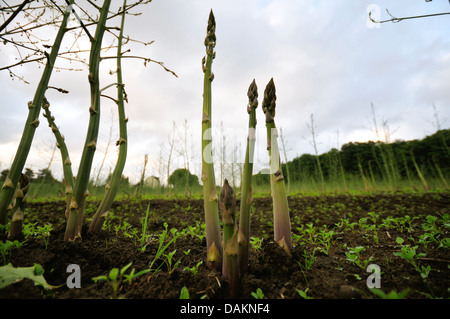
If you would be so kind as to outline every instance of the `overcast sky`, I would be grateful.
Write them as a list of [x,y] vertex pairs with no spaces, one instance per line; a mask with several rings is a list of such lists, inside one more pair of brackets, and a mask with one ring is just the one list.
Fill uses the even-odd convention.
[[[177,74],[178,79],[156,64],[143,65],[142,60],[123,60],[123,74],[129,101],[125,108],[128,118],[128,158],[124,173],[133,181],[138,180],[146,154],[150,155],[146,176],[155,175],[163,178],[158,159],[167,160],[170,137],[176,124],[179,149],[184,144],[184,125],[187,120],[189,131],[187,138],[191,170],[199,176],[203,77],[201,61],[205,53],[204,41],[209,11],[213,10],[216,20],[216,58],[213,63],[213,124],[218,137],[225,131],[228,153],[240,147],[242,156],[245,148],[248,117],[246,110],[248,85],[255,79],[259,90],[256,162],[256,170],[263,168],[268,161],[264,117],[261,106],[265,86],[273,76],[277,92],[276,126],[281,128],[286,141],[289,160],[306,153],[314,154],[310,128],[310,115],[313,114],[317,146],[320,154],[349,142],[376,140],[371,107],[373,103],[381,139],[385,139],[382,124],[387,123],[391,141],[419,139],[436,132],[433,104],[436,108],[442,128],[448,128],[450,121],[450,37],[450,15],[408,20],[396,23],[375,24],[368,22],[368,13],[371,9],[376,19],[389,19],[386,8],[395,16],[402,17],[450,11],[448,0],[351,1],[347,0],[230,0],[226,1],[188,0],[156,0],[134,12],[142,11],[142,16],[127,16],[125,32],[138,41],[156,41],[148,46],[133,44],[130,55],[141,55],[161,62]],[[52,90],[47,93],[56,122],[66,139],[75,173],[78,167],[88,123],[89,93],[86,68],[81,72],[60,71],[53,74],[50,84],[71,91],[67,96]],[[11,79],[7,71],[0,71],[0,113],[3,120],[0,129],[0,170],[9,168],[17,148],[28,111],[27,102],[32,99],[43,69],[29,64],[12,70],[31,84]],[[103,168],[103,174],[114,166],[117,156],[115,142],[118,138],[116,106],[110,101],[103,98],[101,130],[92,175],[96,176],[107,148],[111,127],[112,137]],[[42,116],[26,166],[36,171],[47,166],[55,143],[51,132]],[[12,63],[17,54],[11,46],[0,45],[0,64]],[[115,76],[108,75],[115,62],[106,60],[102,65],[102,87],[115,82]],[[56,153],[51,168],[57,178],[62,178],[60,153]],[[170,170],[184,166],[184,158],[175,152],[176,161]],[[53,41],[56,32],[44,34],[43,40]],[[73,37],[65,42],[65,48],[73,42]],[[116,96],[112,88],[104,92]],[[83,7],[87,6],[84,1],[77,1]],[[232,155],[227,155],[227,161],[232,162]],[[60,60],[58,66],[68,66]],[[84,68],[79,63],[71,67]],[[116,54],[112,50],[104,55]]]

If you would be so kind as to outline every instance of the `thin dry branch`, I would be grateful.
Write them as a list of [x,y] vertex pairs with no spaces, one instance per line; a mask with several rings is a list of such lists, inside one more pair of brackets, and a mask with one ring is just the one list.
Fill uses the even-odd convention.
[[11,15],[0,27],[0,32],[8,26],[22,10],[25,6],[26,5],[30,2],[30,0],[26,0],[21,4],[19,6]]
[[[157,61],[152,59],[139,56],[123,56],[120,58],[129,58],[140,59],[144,60],[144,66],[146,66],[148,62],[153,63],[155,63],[159,65],[166,71],[172,74],[176,77],[178,78],[177,74],[173,71],[164,66],[164,63],[160,61]],[[115,59],[118,57],[116,56],[107,56],[105,57],[100,58],[102,59]],[[127,52],[126,50],[125,52]]]
[[412,16],[399,18],[394,16],[386,9],[387,13],[393,18],[387,20],[383,20],[377,21],[372,18],[372,12],[369,12],[369,19],[374,23],[382,23],[391,22],[396,23],[400,22],[404,20],[421,18],[437,16],[445,15],[449,15],[450,13],[450,12],[438,13],[426,15]]

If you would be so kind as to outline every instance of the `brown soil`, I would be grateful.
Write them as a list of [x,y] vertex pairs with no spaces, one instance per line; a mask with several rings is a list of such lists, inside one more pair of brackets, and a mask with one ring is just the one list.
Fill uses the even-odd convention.
[[[425,247],[419,244],[418,251],[427,255],[417,259],[418,265],[431,266],[429,276],[424,280],[413,266],[392,252],[400,251],[396,238],[401,237],[412,246],[424,232],[422,226],[428,214],[441,218],[449,213],[450,193],[382,194],[360,196],[346,195],[308,197],[299,196],[289,197],[293,234],[300,234],[298,228],[311,223],[319,229],[325,225],[336,233],[328,254],[319,250],[320,244],[294,238],[295,245],[290,257],[272,241],[272,198],[255,198],[251,227],[252,236],[264,238],[259,250],[251,249],[248,273],[242,276],[239,298],[253,299],[252,293],[260,287],[266,299],[301,299],[297,290],[306,291],[308,297],[319,299],[377,298],[366,285],[366,280],[370,273],[345,259],[350,247],[364,246],[360,257],[381,266],[381,288],[384,292],[409,290],[407,297],[411,299],[436,298],[449,298],[450,258],[448,248],[438,247],[438,243],[430,243]],[[23,247],[13,249],[7,261],[18,267],[31,266],[36,263],[41,265],[45,271],[44,275],[48,283],[63,286],[47,292],[29,280],[23,280],[0,290],[0,298],[43,298],[48,299],[111,298],[113,290],[108,283],[101,281],[95,283],[91,278],[106,274],[114,267],[120,268],[131,262],[136,272],[148,268],[149,263],[153,260],[158,247],[158,239],[153,235],[149,241],[145,251],[140,251],[131,238],[124,236],[121,231],[116,232],[113,226],[121,224],[124,220],[141,232],[141,221],[150,202],[150,211],[148,232],[152,234],[162,233],[165,221],[170,227],[180,230],[201,224],[203,220],[203,200],[172,199],[168,200],[160,199],[145,200],[126,199],[115,202],[108,223],[112,226],[98,234],[87,234],[87,225],[98,202],[88,202],[86,224],[81,242],[64,242],[64,202],[29,203],[26,214],[29,222],[48,223],[55,224],[46,249],[42,239],[29,237]],[[169,271],[167,264],[160,260],[155,265],[162,265],[158,272],[150,272],[135,278],[131,284],[124,282],[120,285],[119,296],[128,299],[178,299],[182,288],[187,287],[191,298],[223,299],[228,297],[227,283],[222,279],[221,274],[206,267],[206,243],[204,238],[187,235],[179,238],[167,249],[166,253],[176,250],[173,261],[180,261],[177,267]],[[358,227],[353,231],[337,224],[344,218],[357,223],[363,218],[369,217],[368,212],[378,213],[381,219],[402,216],[419,217],[412,220],[412,229],[390,228],[378,228],[378,242]],[[81,270],[81,289],[68,289],[66,284],[67,277],[71,274],[66,271],[68,264],[78,264]],[[315,259],[310,269],[304,269],[305,253],[310,256],[315,250]],[[203,261],[196,275],[185,268],[194,266]],[[448,225],[440,225],[444,229],[440,236],[448,237]],[[4,234],[0,239],[7,240]]]

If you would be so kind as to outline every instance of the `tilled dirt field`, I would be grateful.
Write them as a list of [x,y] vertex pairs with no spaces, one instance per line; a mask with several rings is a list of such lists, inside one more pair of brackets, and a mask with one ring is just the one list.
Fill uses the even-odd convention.
[[[268,299],[300,299],[305,297],[317,299],[381,298],[367,287],[367,278],[372,274],[366,271],[366,265],[375,264],[381,269],[380,285],[383,292],[404,292],[408,299],[449,298],[450,258],[448,247],[450,192],[408,194],[398,193],[368,195],[290,196],[289,201],[294,246],[291,257],[272,242],[272,202],[270,197],[254,198],[251,231],[253,243],[250,253],[248,274],[242,274],[239,298],[252,299],[259,288]],[[63,240],[65,228],[64,201],[29,203],[26,213],[27,222],[50,223],[54,225],[46,248],[43,239],[29,236],[23,246],[12,250],[5,260],[16,267],[42,265],[47,282],[61,287],[46,291],[29,280],[23,280],[0,290],[0,298],[108,299],[113,297],[113,288],[105,281],[94,282],[91,278],[108,274],[112,268],[121,268],[132,262],[126,273],[147,269],[155,257],[159,244],[159,235],[164,229],[164,223],[168,224],[169,238],[181,232],[176,241],[170,245],[162,256],[174,251],[171,264],[166,257],[155,260],[153,268],[160,268],[133,279],[131,283],[123,281],[118,288],[118,297],[129,299],[179,299],[182,288],[187,287],[190,299],[224,299],[228,297],[227,283],[223,281],[221,274],[206,268],[206,243],[201,225],[204,219],[202,199],[153,199],[149,200],[124,199],[115,202],[103,231],[98,234],[87,234],[88,221],[99,202],[89,201],[82,240],[68,243]],[[67,272],[67,267],[72,264],[80,266],[81,288],[67,288],[66,281],[71,274]],[[140,250],[138,237],[131,235],[133,229],[140,236],[148,203],[150,211],[147,232],[150,236],[146,242],[145,251]],[[415,249],[414,265],[397,254],[406,245]],[[434,234],[426,225],[435,225]],[[2,233],[3,242],[8,238]],[[172,227],[178,230],[171,234]]]

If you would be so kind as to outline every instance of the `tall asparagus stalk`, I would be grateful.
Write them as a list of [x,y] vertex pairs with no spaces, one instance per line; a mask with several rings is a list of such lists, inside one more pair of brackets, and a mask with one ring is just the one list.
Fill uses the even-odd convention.
[[[0,224],[6,224],[8,208],[14,195],[15,189],[29,153],[34,136],[35,131],[39,124],[39,116],[41,107],[45,92],[47,89],[56,59],[58,55],[63,38],[67,30],[67,22],[71,12],[67,9],[63,14],[63,18],[59,29],[49,55],[47,55],[47,61],[41,78],[32,101],[28,103],[29,112],[22,135],[21,140],[10,170],[2,187],[0,194]],[[72,5],[75,1],[71,0],[68,3]]]
[[280,161],[280,156],[277,139],[278,135],[274,120],[276,103],[276,91],[273,79],[273,77],[265,88],[262,108],[266,116],[267,140],[267,147],[270,159],[270,178],[271,192],[273,203],[274,227],[274,238],[277,243],[290,254],[292,249],[291,228],[288,203],[285,188],[284,179],[281,168]]
[[207,35],[205,39],[206,55],[202,61],[202,66],[204,74],[203,106],[202,123],[202,174],[204,202],[206,231],[207,247],[207,264],[210,269],[220,270],[222,250],[221,245],[221,238],[219,220],[217,192],[212,158],[211,131],[211,108],[212,102],[211,83],[214,77],[212,70],[212,61],[215,56],[214,48],[216,43],[215,29],[216,27],[215,20],[212,9],[209,16],[207,31]]
[[55,136],[57,142],[57,146],[60,150],[61,155],[63,164],[63,171],[65,188],[66,200],[66,219],[69,215],[69,207],[71,200],[73,192],[74,184],[74,179],[69,154],[64,138],[55,123],[55,119],[52,115],[49,108],[50,104],[46,98],[44,97],[42,108],[44,109],[44,117],[47,117],[48,124]]
[[100,116],[100,99],[99,66],[101,58],[100,54],[103,36],[106,30],[106,22],[109,11],[111,0],[105,0],[100,10],[100,16],[98,21],[95,35],[91,40],[91,46],[89,64],[89,73],[88,77],[90,88],[91,103],[89,108],[90,116],[88,130],[78,171],[73,195],[70,206],[70,210],[65,233],[65,240],[71,241],[81,237],[81,230],[83,219],[87,190],[92,163],[95,152],[99,128]]
[[220,194],[219,203],[222,213],[223,227],[224,249],[222,271],[222,276],[229,284],[230,297],[236,297],[239,283],[239,264],[238,255],[239,251],[238,242],[238,228],[236,218],[236,199],[234,190],[229,184],[226,178]]
[[117,79],[118,97],[116,101],[118,108],[120,137],[116,144],[119,145],[119,153],[117,162],[110,183],[106,185],[106,192],[94,216],[89,229],[89,232],[96,232],[101,230],[104,221],[113,202],[119,188],[122,174],[125,165],[127,153],[127,118],[125,117],[124,96],[124,86],[122,78],[122,64],[121,66],[122,50],[123,34],[126,11],[126,4],[127,0],[124,0],[120,32],[119,34],[117,52]]
[[248,89],[248,94],[249,102],[247,107],[247,111],[249,115],[249,129],[247,141],[247,146],[244,166],[242,186],[241,187],[241,195],[239,223],[239,233],[238,237],[239,249],[239,261],[241,274],[247,272],[248,266],[249,241],[251,208],[252,198],[252,187],[251,189],[252,179],[253,163],[255,143],[256,139],[255,133],[256,125],[256,109],[258,105],[258,97],[257,86],[254,79]]

